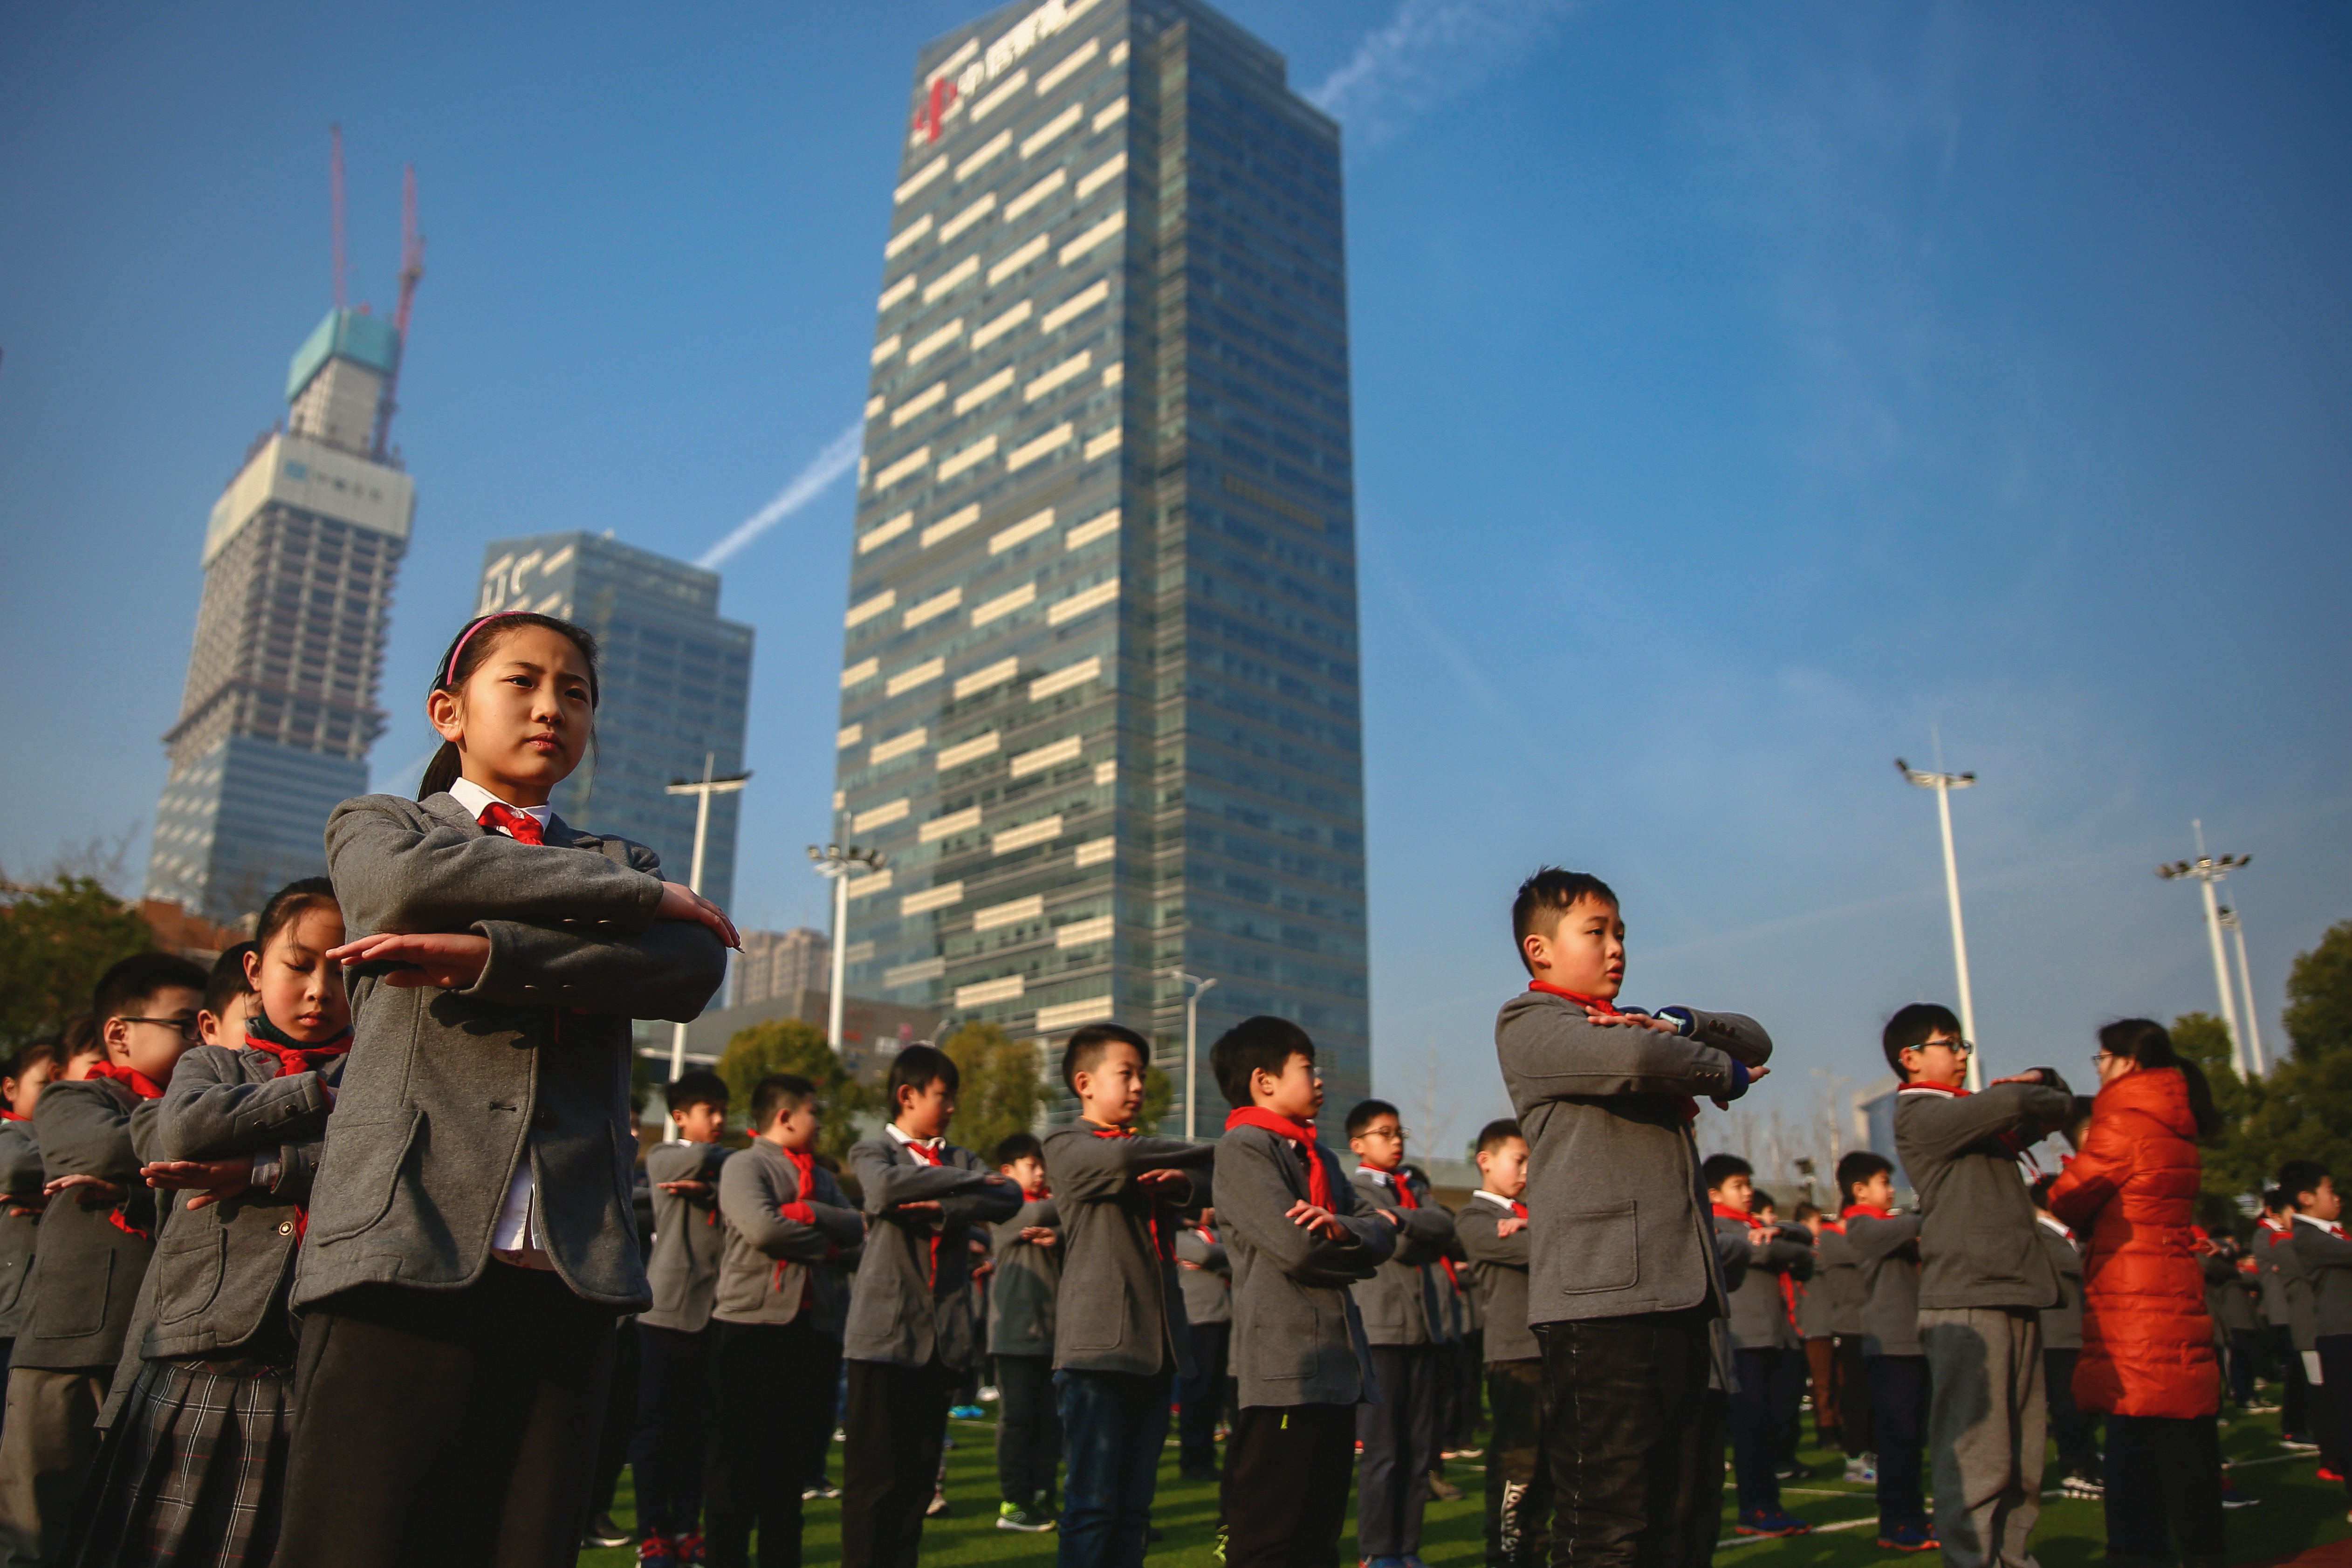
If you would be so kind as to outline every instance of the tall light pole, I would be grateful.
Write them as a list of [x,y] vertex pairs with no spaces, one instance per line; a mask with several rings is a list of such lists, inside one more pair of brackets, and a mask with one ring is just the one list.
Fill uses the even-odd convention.
[[[666,787],[666,794],[698,796],[697,820],[688,886],[699,894],[703,877],[709,819],[712,796],[740,791],[751,776],[749,772],[723,777],[714,777],[715,754],[707,751],[704,773],[700,780],[678,779]],[[681,1022],[674,1025],[669,1079],[674,1083],[683,1073],[688,1026]],[[680,1135],[677,1123],[670,1119],[665,1127],[665,1141],[677,1141]]]
[[2266,1062],[2260,1035],[2258,1014],[2248,961],[2242,918],[2237,910],[2230,906],[2222,906],[2217,911],[2221,924],[2233,934],[2240,992],[2243,998],[2249,1061],[2254,1075],[2260,1077],[2266,1073]]
[[1186,1003],[1186,1097],[1183,1135],[1188,1142],[1196,1138],[1196,1115],[1198,1080],[1197,1017],[1200,998],[1218,983],[1216,978],[1202,978],[1189,975],[1179,968],[1167,972],[1188,988]]
[[1949,791],[1975,786],[1975,774],[1915,770],[1898,757],[1895,764],[1911,784],[1937,791],[1948,905],[1963,1034],[1979,1048],[1969,1052],[1966,1081],[1971,1092],[1982,1088],[1980,1044],[1973,1018],[1972,998],[1948,799]]
[[2168,880],[2195,880],[2200,885],[2222,1022],[2231,1042],[2232,1066],[2242,1079],[2248,1075],[2248,1063],[2237,1023],[2215,884],[2226,879],[2228,872],[2250,863],[2251,856],[2234,855],[2210,856],[2205,852],[2200,819],[2192,821],[2199,852],[2196,861],[2181,861],[2157,867],[2158,876]]
[[837,1055],[843,1050],[845,982],[845,934],[849,883],[853,876],[880,872],[887,857],[879,850],[829,843],[824,846],[809,845],[806,852],[816,873],[834,881],[827,1035],[828,1043]]

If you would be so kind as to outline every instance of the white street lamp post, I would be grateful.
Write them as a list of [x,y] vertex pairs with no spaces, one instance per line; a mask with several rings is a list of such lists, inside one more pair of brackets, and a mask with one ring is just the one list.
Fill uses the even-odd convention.
[[[707,751],[705,769],[700,780],[678,779],[666,787],[666,793],[698,797],[697,820],[688,886],[699,894],[703,877],[710,803],[714,795],[740,791],[751,776],[749,772],[719,778],[714,776],[715,754]],[[674,1083],[683,1073],[688,1025],[674,1024],[669,1075]],[[665,1141],[677,1141],[680,1134],[676,1121],[666,1121]]]
[[846,950],[845,937],[849,882],[853,876],[880,872],[887,857],[878,850],[829,843],[824,846],[809,845],[806,852],[817,873],[834,881],[827,1035],[828,1043],[837,1055],[844,1047],[844,1030]]
[[2205,852],[2200,820],[2192,821],[2199,849],[2198,859],[2158,866],[2158,874],[2167,880],[2194,879],[2200,886],[2222,1023],[2231,1043],[2232,1067],[2242,1079],[2249,1075],[2249,1064],[2238,1023],[2222,935],[2221,915],[2214,888],[2231,871],[2250,863],[2251,856],[2234,855],[2211,856]]
[[1203,979],[1177,969],[1168,973],[1189,989],[1186,1003],[1186,1052],[1184,1137],[1189,1142],[1196,1139],[1196,1113],[1198,1096],[1197,1016],[1200,998],[1219,982],[1215,977]]
[[2223,906],[2218,912],[2221,925],[2232,933],[2235,947],[2240,993],[2242,997],[2249,1062],[2255,1076],[2263,1076],[2266,1071],[2266,1062],[2259,1029],[2258,1011],[2251,978],[2242,917],[2234,907]]
[[1973,787],[1977,777],[1972,773],[1913,770],[1899,758],[1895,764],[1911,784],[1937,791],[1948,905],[1963,1033],[1977,1048],[1969,1054],[1967,1084],[1971,1092],[1982,1088],[1981,1043],[1974,1022],[1971,990],[1948,798],[1950,790]]

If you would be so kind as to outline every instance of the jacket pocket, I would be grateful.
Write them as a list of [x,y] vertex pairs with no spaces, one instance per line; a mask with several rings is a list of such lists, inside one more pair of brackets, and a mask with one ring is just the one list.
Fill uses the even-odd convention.
[[2038,1238],[2030,1231],[2013,1226],[1971,1227],[1963,1232],[1962,1251],[1965,1266],[1977,1282],[2022,1283],[2027,1275],[2029,1255],[2042,1250]]
[[38,1313],[42,1301],[36,1300],[36,1313],[47,1320],[41,1322],[43,1337],[67,1338],[82,1336],[99,1333],[106,1325],[115,1256],[110,1245],[97,1257],[87,1280],[72,1281],[70,1289],[63,1277],[53,1279],[43,1295],[63,1301],[52,1315]]
[[215,1217],[203,1210],[193,1216],[182,1210],[165,1228],[152,1265],[157,1273],[156,1307],[158,1324],[176,1324],[198,1314],[214,1304],[225,1275],[226,1229]]
[[318,1175],[306,1243],[328,1242],[358,1235],[380,1222],[390,1207],[401,1171],[415,1136],[420,1113],[412,1108],[389,1115],[353,1120],[330,1116],[328,1137]]
[[1565,1272],[1571,1281],[1560,1287],[1563,1295],[1629,1289],[1639,1281],[1638,1204],[1634,1199],[1560,1215],[1555,1219],[1557,1253],[1564,1264],[1555,1266],[1554,1279]]

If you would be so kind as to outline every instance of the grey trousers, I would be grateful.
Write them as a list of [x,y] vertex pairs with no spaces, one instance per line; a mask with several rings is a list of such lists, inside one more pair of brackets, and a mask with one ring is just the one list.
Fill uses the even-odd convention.
[[2044,1375],[2038,1312],[2031,1308],[1923,1309],[1918,1313],[1919,1338],[1930,1370],[1931,1399],[1928,1422],[1937,1531],[1947,1568],[2032,1568],[2027,1542],[2038,1520],[2047,1434]]
[[0,1422],[0,1565],[33,1565],[55,1559],[83,1481],[95,1460],[101,1435],[94,1423],[107,1394],[111,1368],[54,1370],[17,1367],[7,1374],[5,1420]]

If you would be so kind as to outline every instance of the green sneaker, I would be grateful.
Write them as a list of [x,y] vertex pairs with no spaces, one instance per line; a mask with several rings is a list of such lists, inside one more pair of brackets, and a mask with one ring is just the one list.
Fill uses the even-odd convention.
[[1052,1531],[1056,1523],[1051,1516],[1039,1513],[1009,1501],[1001,1502],[996,1529],[1025,1532],[1039,1532]]

